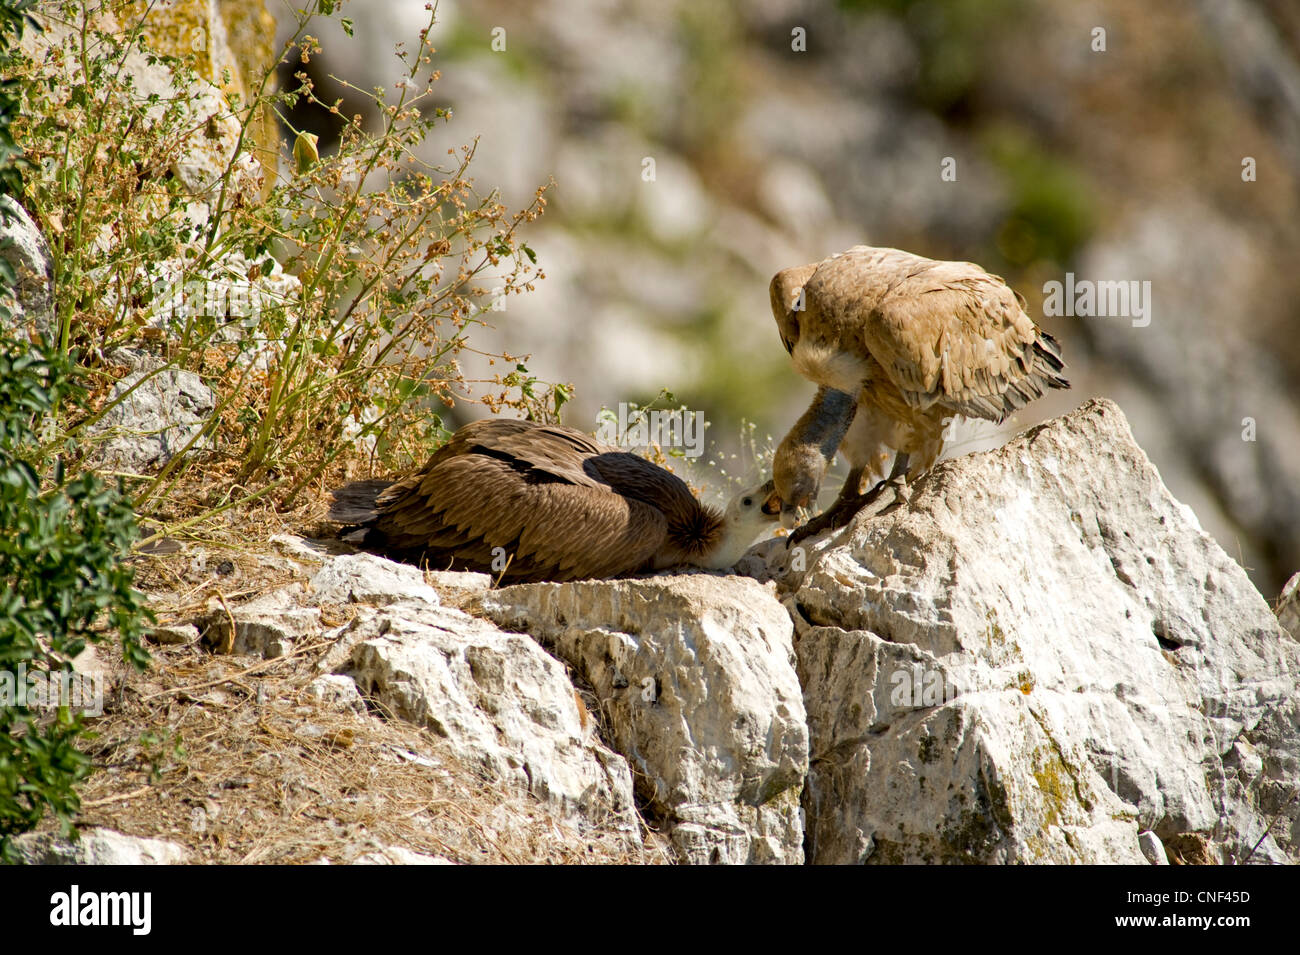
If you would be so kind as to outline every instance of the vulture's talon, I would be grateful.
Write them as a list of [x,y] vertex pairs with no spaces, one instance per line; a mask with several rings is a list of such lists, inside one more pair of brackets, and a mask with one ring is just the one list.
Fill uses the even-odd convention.
[[800,526],[790,535],[790,539],[796,543],[829,530],[838,530],[848,525],[860,510],[870,501],[873,491],[863,495],[857,495],[847,498],[841,498],[822,514]]

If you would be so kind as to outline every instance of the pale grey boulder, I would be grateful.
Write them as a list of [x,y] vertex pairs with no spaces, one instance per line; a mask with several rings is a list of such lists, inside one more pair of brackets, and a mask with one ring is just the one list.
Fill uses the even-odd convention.
[[51,335],[55,322],[52,267],[49,247],[42,232],[23,207],[10,196],[0,194],[0,256],[8,262],[16,277],[16,285],[11,289],[0,290],[0,297],[11,312],[8,323],[13,330],[23,330],[29,325],[41,336]]
[[[1271,708],[1255,726],[1244,732],[1224,761],[1228,785],[1249,795],[1248,805],[1255,808],[1266,817],[1268,838],[1251,857],[1252,861],[1281,861],[1277,855],[1267,851],[1274,843],[1285,850],[1290,863],[1300,862],[1300,755],[1300,698]],[[1243,834],[1248,838],[1255,832],[1256,820],[1247,812],[1246,821],[1250,828]]]
[[1300,640],[1300,573],[1295,573],[1286,583],[1279,597],[1276,612],[1280,625],[1294,638]]
[[1158,836],[1153,832],[1148,830],[1139,833],[1138,839],[1140,848],[1149,863],[1153,865],[1170,865],[1165,849]]
[[429,570],[425,573],[426,578],[439,594],[443,604],[449,606],[462,607],[471,603],[479,595],[491,589],[493,579],[485,573]]
[[[1295,792],[1298,730],[1294,700],[1300,685],[1300,645],[1285,633],[1247,577],[1166,490],[1114,404],[1092,400],[1075,412],[1027,432],[1000,449],[942,463],[913,485],[910,503],[861,516],[844,532],[806,548],[807,572],[793,576],[789,605],[804,629],[798,649],[814,757],[808,790],[811,861],[1143,861],[1137,833],[1152,829],[1162,840],[1193,833],[1215,845],[1225,861],[1283,861],[1294,842],[1295,804],[1254,852],[1285,792]],[[894,673],[916,665],[923,673],[910,700],[892,697]],[[1258,766],[1242,765],[1233,747],[1244,738],[1261,755]],[[924,698],[932,682],[940,695]]]
[[312,680],[304,689],[307,697],[327,707],[359,714],[365,714],[367,709],[355,682],[349,677],[339,674],[324,674]]
[[743,578],[698,573],[642,579],[518,585],[488,592],[476,608],[507,629],[523,630],[552,647],[595,691],[610,744],[633,764],[641,795],[664,821],[682,860],[693,863],[802,863],[804,830],[798,801],[809,761],[803,699],[794,669],[791,620],[769,589]]
[[151,642],[162,645],[184,645],[192,643],[198,639],[200,635],[198,628],[188,623],[157,625],[145,635]]
[[260,656],[268,659],[283,656],[293,651],[295,644],[306,637],[318,635],[322,630],[320,609],[306,604],[301,595],[288,588],[282,588],[268,593],[245,604],[215,607],[193,621],[201,635],[203,642],[216,652]]
[[1135,813],[1113,794],[1090,764],[1084,744],[1054,730],[1055,713],[1043,713],[1019,687],[957,692],[952,701],[930,706],[931,674],[952,678],[939,659],[912,644],[888,642],[871,633],[819,626],[803,634],[799,643],[800,674],[808,707],[814,758],[807,791],[809,861],[817,863],[1070,863],[1141,862]]
[[343,604],[354,603],[366,603],[377,606],[406,602],[436,606],[441,602],[437,591],[426,582],[423,572],[415,566],[396,562],[370,554],[355,554],[335,557],[324,565],[311,579],[310,588],[315,602]]
[[102,416],[87,429],[93,447],[92,458],[97,467],[139,473],[162,467],[177,454],[188,448],[208,446],[207,438],[202,434],[216,407],[216,396],[197,374],[169,366],[162,360],[139,350],[117,348],[109,356],[130,369],[125,377],[115,383],[106,401],[106,409]]
[[71,841],[51,832],[28,833],[15,837],[13,843],[21,863],[33,865],[160,865],[183,864],[190,860],[189,850],[179,844],[164,840],[135,837],[107,829],[90,829],[81,833],[79,838]]
[[449,742],[458,760],[567,814],[578,814],[590,823],[625,832],[630,845],[639,841],[628,762],[600,743],[595,719],[586,711],[561,664],[527,636],[502,631],[490,623],[449,608],[394,606],[363,612],[339,639],[351,650],[339,670],[354,680],[363,696],[384,715],[428,728]]

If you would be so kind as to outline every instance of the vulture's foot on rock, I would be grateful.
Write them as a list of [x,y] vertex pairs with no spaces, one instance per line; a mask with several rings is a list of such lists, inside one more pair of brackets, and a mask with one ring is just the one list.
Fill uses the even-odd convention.
[[891,507],[903,504],[909,502],[911,497],[911,489],[905,477],[901,476],[899,477],[891,478],[883,483],[894,491],[895,502]]
[[820,515],[792,531],[787,540],[792,545],[829,530],[836,530],[846,526],[862,508],[874,503],[885,489],[891,486],[888,481],[882,481],[865,493],[841,495],[832,506]]

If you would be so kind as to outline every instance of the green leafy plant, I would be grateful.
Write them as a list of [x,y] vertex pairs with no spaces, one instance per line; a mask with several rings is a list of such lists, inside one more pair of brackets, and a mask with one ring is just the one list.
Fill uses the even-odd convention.
[[[456,360],[508,296],[528,290],[543,274],[518,231],[545,208],[544,187],[524,209],[509,212],[494,192],[479,192],[468,174],[475,147],[467,144],[442,167],[422,161],[416,149],[430,128],[451,118],[433,103],[434,72],[424,37],[405,55],[406,75],[391,89],[366,91],[378,116],[377,128],[343,116],[339,142],[326,151],[306,131],[292,130],[294,149],[258,140],[268,109],[282,118],[303,99],[337,115],[339,105],[319,100],[305,71],[288,91],[275,89],[276,62],[240,83],[204,75],[201,56],[155,47],[160,5],[123,2],[0,0],[0,181],[38,222],[51,247],[55,324],[46,342],[27,342],[0,294],[0,669],[65,674],[86,643],[118,637],[127,663],[141,669],[149,658],[139,638],[150,617],[125,558],[138,538],[136,514],[167,534],[268,495],[285,507],[330,470],[363,460],[367,469],[397,470],[425,457],[446,435],[436,409],[469,399],[553,420],[572,390],[539,381],[516,355],[487,355],[502,371],[473,381]],[[90,761],[76,746],[86,728],[75,708],[15,701],[0,708],[0,843],[33,826],[51,809],[68,829]],[[215,408],[162,468],[105,486],[98,457],[110,413],[157,376],[180,371],[194,372],[214,392]],[[309,23],[337,6],[328,0],[302,12],[279,59],[303,65],[320,52]],[[11,43],[33,25],[43,31],[36,44]],[[0,293],[17,279],[0,261]]]
[[14,194],[21,191],[22,151],[13,138],[9,128],[21,109],[21,83],[11,76],[12,51],[27,28],[41,29],[30,13],[38,0],[0,0],[0,194]]
[[[349,90],[372,101],[377,129],[318,99],[304,66],[321,51],[309,28],[316,15],[335,13],[333,2],[302,10],[279,59],[300,65],[293,85],[277,92],[274,63],[234,92],[200,76],[198,58],[153,48],[149,5],[111,4],[117,19],[104,18],[101,4],[69,0],[41,8],[48,41],[41,56],[19,58],[14,71],[28,103],[14,133],[34,166],[25,181],[24,203],[52,240],[59,348],[80,353],[92,387],[87,414],[59,416],[59,426],[86,454],[69,468],[92,464],[100,423],[131,391],[112,387],[125,374],[121,348],[151,354],[157,361],[133,386],[174,368],[197,373],[216,395],[215,411],[159,472],[139,476],[134,502],[143,517],[173,514],[194,462],[203,461],[201,505],[231,507],[268,494],[285,507],[329,469],[366,454],[366,469],[398,470],[424,458],[446,435],[436,409],[469,399],[552,419],[570,392],[537,381],[512,354],[488,356],[504,370],[487,380],[468,380],[457,359],[507,296],[525,291],[543,274],[518,231],[546,206],[543,188],[526,208],[510,213],[494,192],[480,193],[467,173],[475,149],[468,144],[441,167],[422,160],[416,149],[430,130],[450,117],[433,102],[436,77],[423,36],[403,55],[404,75],[392,89]],[[343,120],[340,140],[323,156],[308,132],[295,130],[292,153],[279,144],[285,161],[257,164],[259,122],[268,109],[284,118],[302,100]],[[165,87],[139,79],[151,68],[171,77]]]
[[[91,761],[75,746],[84,729],[81,716],[63,700],[30,701],[27,674],[49,676],[71,671],[71,661],[91,641],[101,641],[117,633],[127,663],[142,670],[149,658],[140,638],[150,618],[125,559],[136,536],[134,516],[126,499],[88,472],[67,480],[61,465],[41,442],[41,430],[58,402],[75,397],[76,382],[71,365],[56,347],[31,345],[0,334],[0,851],[8,851],[10,837],[33,827],[52,809],[66,828],[79,803],[74,785],[88,774]],[[15,279],[7,263],[0,259],[0,276],[6,292]],[[10,310],[0,295],[0,329],[10,320]]]

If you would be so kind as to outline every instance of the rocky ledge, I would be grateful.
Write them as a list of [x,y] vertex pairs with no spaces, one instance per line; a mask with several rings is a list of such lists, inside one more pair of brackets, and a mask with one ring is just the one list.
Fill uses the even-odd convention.
[[[756,547],[739,568],[747,577],[703,573],[496,588],[482,575],[427,573],[368,555],[334,554],[314,541],[281,540],[311,578],[170,628],[163,640],[195,633],[215,652],[276,656],[316,644],[314,693],[362,711],[428,727],[487,778],[526,794],[569,823],[615,831],[639,846],[648,825],[664,833],[680,861],[692,863],[1287,863],[1299,855],[1300,647],[1242,571],[1168,492],[1114,403],[1095,400],[992,451],[944,462],[914,484],[908,500],[882,501],[839,532],[795,548],[778,538]],[[148,858],[172,858],[155,846]],[[403,861],[398,846],[384,860]]]

